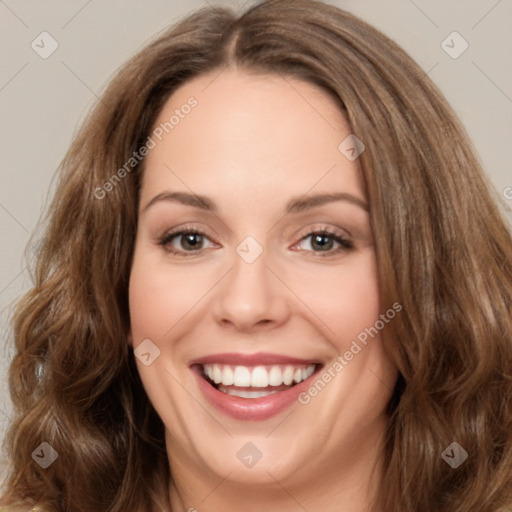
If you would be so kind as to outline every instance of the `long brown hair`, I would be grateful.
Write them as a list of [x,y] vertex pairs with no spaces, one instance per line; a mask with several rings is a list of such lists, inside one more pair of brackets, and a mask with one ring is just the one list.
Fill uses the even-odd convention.
[[[127,292],[137,220],[138,194],[144,159],[120,177],[118,171],[147,141],[158,113],[170,94],[192,77],[232,65],[252,72],[277,73],[317,84],[336,99],[366,150],[360,155],[368,196],[378,262],[381,307],[386,309],[398,300],[404,309],[388,327],[386,342],[399,374],[389,412],[384,474],[377,505],[385,512],[496,512],[512,504],[512,239],[464,129],[436,87],[404,51],[372,27],[342,10],[311,0],[271,0],[260,3],[239,16],[226,8],[210,7],[196,12],[165,32],[121,68],[87,119],[61,164],[58,187],[45,220],[45,239],[36,260],[33,288],[19,301],[13,320],[15,355],[8,374],[15,415],[4,444],[11,464],[2,503],[17,511],[35,503],[50,512],[111,512],[169,510],[168,495],[170,476],[162,423],[145,394],[127,340],[130,323]],[[31,453],[45,441],[59,454],[57,460],[46,469],[35,463]],[[452,468],[441,454],[455,441],[469,454],[460,467]]]

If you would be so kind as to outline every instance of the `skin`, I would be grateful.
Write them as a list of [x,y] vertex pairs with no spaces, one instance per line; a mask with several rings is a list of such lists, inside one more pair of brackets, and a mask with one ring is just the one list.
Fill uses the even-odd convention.
[[[188,362],[198,357],[224,352],[251,353],[266,352],[322,361],[328,367],[364,329],[374,325],[380,314],[376,260],[368,211],[348,201],[335,201],[301,212],[284,214],[288,200],[321,193],[345,192],[367,203],[359,160],[349,161],[337,147],[352,132],[336,103],[325,92],[311,84],[277,75],[253,74],[234,68],[198,77],[179,88],[168,100],[154,126],[164,122],[193,95],[199,103],[147,156],[141,192],[138,229],[129,292],[131,327],[129,342],[134,349],[148,337],[161,353],[148,367],[135,360],[146,392],[166,427],[166,444],[173,478],[169,490],[173,511],[195,509],[199,511],[280,510],[365,511],[383,470],[378,460],[387,421],[385,411],[397,374],[384,349],[379,332],[322,391],[306,405],[296,403],[275,417],[262,421],[237,421],[216,410],[202,395]],[[159,201],[145,209],[152,198],[164,191],[178,191],[207,196],[219,208],[216,214],[172,201]],[[182,236],[167,244],[192,256],[175,255],[157,243],[167,232],[185,225],[205,234],[200,251],[191,249]],[[330,237],[324,250],[307,235],[320,229],[330,230],[352,241],[354,248],[346,251]],[[264,252],[250,265],[237,254],[236,248],[249,234],[259,243]],[[263,454],[257,464],[247,469],[237,457],[237,452],[249,441]]]

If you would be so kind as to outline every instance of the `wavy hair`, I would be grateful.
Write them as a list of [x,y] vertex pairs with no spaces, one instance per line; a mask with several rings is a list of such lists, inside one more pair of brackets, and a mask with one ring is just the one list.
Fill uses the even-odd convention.
[[[497,195],[486,178],[468,136],[443,96],[417,64],[389,38],[349,13],[313,0],[268,0],[239,15],[224,7],[209,7],[195,12],[158,36],[118,71],[85,121],[60,166],[56,191],[44,220],[45,238],[32,271],[33,287],[19,300],[12,319],[15,353],[9,371],[9,387],[15,414],[3,444],[11,462],[1,503],[16,512],[34,504],[49,512],[110,512],[170,510],[168,492],[171,475],[164,442],[164,426],[144,392],[127,339],[130,323],[127,293],[137,222],[138,193],[145,159],[110,187],[103,186],[146,142],[158,114],[171,93],[191,78],[232,65],[253,73],[277,74],[314,83],[336,99],[354,132],[367,148],[360,156],[368,196],[377,257],[381,306],[385,309],[398,300],[404,309],[388,328],[385,342],[400,374],[391,400],[385,448],[385,470],[376,505],[385,512],[496,512],[512,505],[512,241],[509,227],[499,210]],[[440,455],[454,441],[467,451],[468,459],[454,470]],[[45,441],[58,453],[58,460],[44,470],[31,455]]]

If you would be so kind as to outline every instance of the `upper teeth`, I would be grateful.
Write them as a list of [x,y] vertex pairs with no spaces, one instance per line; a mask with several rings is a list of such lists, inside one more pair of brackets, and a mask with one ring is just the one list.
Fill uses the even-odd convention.
[[307,367],[290,366],[281,366],[277,365],[271,366],[257,366],[253,367],[241,366],[233,366],[217,364],[207,364],[203,366],[204,374],[208,376],[213,382],[227,386],[252,387],[257,387],[259,388],[271,386],[289,385],[294,382],[299,383],[312,375],[315,369],[315,363]]

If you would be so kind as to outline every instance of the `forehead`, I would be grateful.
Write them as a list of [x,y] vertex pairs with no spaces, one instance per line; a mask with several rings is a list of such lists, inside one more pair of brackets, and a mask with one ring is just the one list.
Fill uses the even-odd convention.
[[160,140],[155,138],[156,146],[147,155],[143,183],[143,196],[161,192],[162,188],[189,189],[197,193],[225,193],[227,189],[243,194],[250,190],[254,198],[274,187],[289,191],[291,195],[304,194],[316,184],[325,188],[340,187],[350,192],[361,192],[362,184],[361,172],[358,161],[350,162],[338,148],[340,144],[352,131],[335,100],[318,86],[293,78],[276,75],[250,74],[244,71],[229,69],[203,75],[183,85],[167,100],[156,121],[153,130],[160,128]]

